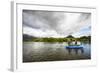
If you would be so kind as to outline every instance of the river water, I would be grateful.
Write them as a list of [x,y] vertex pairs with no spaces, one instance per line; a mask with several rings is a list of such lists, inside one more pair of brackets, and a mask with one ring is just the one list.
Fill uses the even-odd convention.
[[91,57],[91,45],[88,43],[82,43],[81,47],[82,46],[85,47],[81,50],[82,49],[77,50],[77,54],[76,52],[73,48],[70,53],[69,50],[64,47],[69,45],[65,42],[61,43],[54,43],[40,42],[24,42],[23,45],[23,62],[34,62],[49,61],[59,61],[63,60],[61,61],[66,60],[66,61],[69,60],[79,60],[90,59]]

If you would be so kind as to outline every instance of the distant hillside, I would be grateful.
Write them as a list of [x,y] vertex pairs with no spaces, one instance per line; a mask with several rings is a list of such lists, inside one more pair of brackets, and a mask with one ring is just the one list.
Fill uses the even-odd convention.
[[23,34],[23,41],[32,41],[30,40],[37,38],[26,34]]
[[25,42],[29,41],[36,42],[62,42],[75,41],[75,40],[83,42],[87,42],[91,43],[91,36],[84,36],[77,38],[74,37],[70,35],[66,37],[62,38],[58,38],[48,37],[50,38],[46,37],[36,37],[25,34],[23,34],[23,41],[27,41]]

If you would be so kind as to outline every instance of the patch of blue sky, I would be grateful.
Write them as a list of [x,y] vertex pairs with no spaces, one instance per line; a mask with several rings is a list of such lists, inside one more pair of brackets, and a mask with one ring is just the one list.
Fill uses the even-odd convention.
[[90,26],[86,26],[81,29],[79,29],[81,30],[77,32],[73,34],[71,34],[75,37],[87,36],[91,35],[91,26],[89,25]]

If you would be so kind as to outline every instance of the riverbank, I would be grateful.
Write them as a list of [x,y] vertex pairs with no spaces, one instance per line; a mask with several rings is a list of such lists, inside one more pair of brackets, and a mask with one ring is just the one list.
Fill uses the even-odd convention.
[[77,38],[52,38],[54,37],[46,38],[33,38],[35,37],[27,38],[23,38],[23,41],[26,42],[32,42],[30,41],[35,42],[67,42],[71,41],[69,42],[74,41],[87,42],[91,43],[91,37],[89,36],[85,37],[87,36],[83,37]]

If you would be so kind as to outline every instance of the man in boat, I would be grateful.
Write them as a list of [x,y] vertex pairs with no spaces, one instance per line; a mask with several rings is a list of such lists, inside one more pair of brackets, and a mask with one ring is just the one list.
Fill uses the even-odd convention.
[[82,53],[84,52],[83,47],[80,47],[81,44],[82,43],[76,40],[72,40],[74,41],[68,41],[68,45],[67,49],[70,55],[72,49],[74,49],[76,54],[77,54],[79,49],[80,49]]
[[71,38],[68,42],[68,46],[71,46],[72,44],[72,40]]
[[81,45],[81,42],[80,42],[76,40],[75,40],[72,42],[74,43],[72,44],[77,46]]
[[72,40],[74,41],[71,40],[69,41],[68,42],[68,46],[76,45],[78,45],[76,46],[81,45],[81,42],[80,42],[76,40]]

